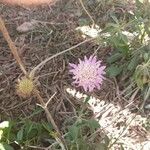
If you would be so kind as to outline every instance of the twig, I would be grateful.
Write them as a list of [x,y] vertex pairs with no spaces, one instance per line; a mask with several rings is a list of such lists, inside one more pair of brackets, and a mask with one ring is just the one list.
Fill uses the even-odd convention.
[[69,48],[54,55],[48,58],[47,58],[44,60],[34,68],[32,70],[30,73],[30,77],[34,77],[35,73],[37,70],[41,70],[42,68],[47,62],[56,57],[69,51],[76,48],[81,45],[85,43],[93,40],[94,39],[96,38],[91,38],[89,39],[88,39],[80,43],[78,43],[78,44],[73,46]]
[[149,86],[146,96],[144,96],[144,100],[141,105],[140,107],[141,111],[144,107],[144,106],[150,95],[150,88]]
[[22,71],[26,76],[27,74],[27,72],[23,63],[22,62],[17,50],[17,49],[10,37],[10,36],[5,26],[4,22],[1,17],[0,15],[0,30],[2,33],[9,46],[10,49],[13,55],[20,67]]
[[33,146],[27,146],[30,148],[35,149],[39,150],[38,149],[42,150],[46,150],[47,149],[43,147]]
[[56,91],[49,99],[46,103],[45,106],[47,107],[50,102],[54,97],[56,95]]
[[[47,118],[47,119],[49,122],[50,123],[51,123],[56,131],[58,136],[61,141],[62,144],[65,145],[66,145],[63,138],[62,139],[61,132],[60,133],[59,129],[55,123],[55,122],[52,116],[47,107],[48,103],[46,103],[44,102],[42,97],[40,95],[38,90],[36,89],[35,88],[33,92],[37,97],[38,99],[41,104],[41,106],[45,111]],[[51,96],[53,97],[49,98],[52,99],[53,98],[55,94]],[[67,146],[65,146],[66,148],[67,150]]]
[[91,15],[90,14],[85,7],[82,0],[79,0],[81,4],[82,7],[91,20],[93,28],[95,26],[95,22]]

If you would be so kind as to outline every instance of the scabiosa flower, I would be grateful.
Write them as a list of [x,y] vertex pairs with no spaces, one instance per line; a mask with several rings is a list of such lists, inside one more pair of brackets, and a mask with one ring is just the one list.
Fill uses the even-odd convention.
[[95,89],[100,89],[101,85],[103,81],[105,72],[104,70],[106,67],[107,66],[102,66],[100,60],[97,60],[96,56],[91,55],[88,59],[85,55],[84,60],[79,59],[79,63],[77,64],[69,63],[70,68],[69,72],[74,75],[73,76],[74,82],[73,82],[75,85],[83,87],[85,91],[89,91],[90,92],[94,90]]

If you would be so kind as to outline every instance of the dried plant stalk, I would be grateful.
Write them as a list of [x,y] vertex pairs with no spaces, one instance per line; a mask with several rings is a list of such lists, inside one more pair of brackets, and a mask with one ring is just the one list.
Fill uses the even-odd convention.
[[24,65],[21,60],[21,58],[20,58],[16,47],[11,39],[7,30],[4,23],[3,19],[0,17],[0,30],[2,33],[9,46],[10,49],[13,55],[20,67],[22,71],[26,76],[27,74],[27,72]]

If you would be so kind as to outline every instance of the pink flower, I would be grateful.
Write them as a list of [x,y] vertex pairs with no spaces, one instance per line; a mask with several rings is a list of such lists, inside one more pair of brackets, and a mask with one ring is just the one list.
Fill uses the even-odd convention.
[[70,68],[69,72],[74,75],[73,76],[74,82],[73,82],[75,85],[83,87],[85,91],[89,91],[90,92],[94,90],[95,89],[100,89],[101,85],[103,81],[105,72],[104,69],[107,67],[101,65],[101,61],[98,61],[96,57],[96,56],[91,55],[93,56],[88,57],[90,58],[88,59],[85,55],[84,60],[79,59],[79,63],[77,65],[75,64],[69,63]]

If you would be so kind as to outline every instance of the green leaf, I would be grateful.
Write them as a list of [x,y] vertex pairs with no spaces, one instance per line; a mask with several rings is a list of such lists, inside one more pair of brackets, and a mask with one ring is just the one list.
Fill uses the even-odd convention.
[[79,149],[82,150],[92,150],[88,148],[90,147],[89,146],[86,140],[82,137],[80,138],[78,138],[76,142],[78,146],[78,149],[77,146],[75,150]]
[[81,26],[82,26],[90,24],[90,21],[84,18],[80,18],[78,22],[80,27]]
[[84,102],[86,105],[90,99],[90,96],[87,96]]
[[148,53],[144,53],[143,59],[144,57],[145,62],[149,60],[150,56]]
[[0,144],[0,150],[14,150],[14,148],[7,144],[1,143]]
[[115,54],[109,57],[108,57],[107,61],[108,63],[112,63],[117,61],[123,57],[124,56],[120,53],[115,53]]
[[107,146],[108,147],[109,146],[110,140],[107,135],[106,135],[104,139],[106,147]]
[[[117,32],[118,26],[117,24],[109,23],[108,23],[106,27],[101,31],[101,34],[106,33],[113,33]],[[100,36],[101,36],[101,35],[100,34]]]
[[32,122],[29,121],[25,126],[25,136],[24,136],[26,140],[28,140],[38,136],[40,133],[41,135],[42,125],[43,124]]
[[28,118],[34,117],[34,116],[39,114],[45,110],[40,107],[37,107],[33,112]]
[[115,77],[121,73],[122,71],[122,67],[114,66],[116,65],[110,65],[112,66],[108,67],[106,71],[109,76],[111,77]]
[[36,128],[36,123],[35,125],[32,121],[29,125],[30,126],[27,126],[26,132],[27,130],[27,135],[29,135],[32,130]]
[[117,18],[114,14],[110,14],[111,18],[113,19],[116,24],[119,24],[119,22]]
[[133,57],[130,62],[127,68],[127,69],[131,71],[135,69],[136,69],[137,66],[139,62],[139,58],[137,57]]
[[17,134],[17,141],[22,141],[23,137],[24,128],[22,127]]
[[121,33],[119,35],[123,42],[127,45],[128,45],[128,40],[127,36]]
[[33,128],[28,134],[27,138],[29,138],[26,140],[29,140],[33,138],[37,137],[40,129],[38,130],[37,128]]
[[11,122],[10,120],[9,125],[9,126],[3,129],[4,133],[2,134],[6,137],[4,138],[10,141],[13,141],[16,137],[16,136],[13,132],[13,127],[17,124],[15,122]]
[[89,127],[92,131],[93,132],[100,127],[100,124],[98,123],[99,122],[94,119],[89,119],[91,120],[87,120],[87,123]]
[[42,125],[50,134],[53,128],[51,124],[50,123],[42,122]]
[[76,141],[78,137],[79,129],[79,127],[73,126],[69,128],[69,134],[72,140]]

